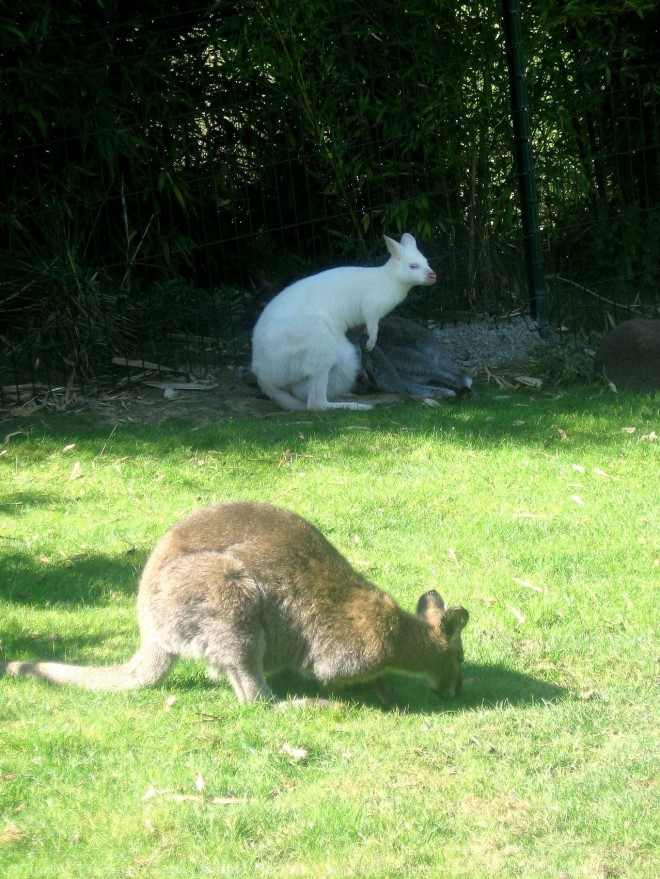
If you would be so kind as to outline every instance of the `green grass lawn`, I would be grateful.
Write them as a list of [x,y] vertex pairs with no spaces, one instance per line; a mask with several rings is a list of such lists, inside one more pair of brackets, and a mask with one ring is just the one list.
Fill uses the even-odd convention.
[[[654,879],[660,875],[660,645],[659,641],[660,505],[660,404],[656,395],[615,395],[592,387],[551,397],[486,390],[479,401],[431,409],[417,404],[359,413],[291,413],[264,420],[237,418],[208,427],[176,420],[158,428],[125,423],[107,427],[84,415],[64,414],[0,422],[0,659],[52,659],[99,664],[125,660],[138,645],[134,603],[138,574],[151,547],[166,528],[198,506],[226,499],[263,500],[293,509],[309,519],[364,573],[412,611],[421,592],[436,587],[448,602],[469,608],[463,695],[453,702],[439,703],[422,682],[391,676],[398,706],[386,711],[368,686],[341,693],[328,710],[239,706],[229,686],[209,684],[200,665],[184,661],[157,689],[101,695],[14,678],[0,680],[0,875],[20,879],[119,877],[511,877]],[[290,675],[274,682],[281,695],[309,692],[309,684]]]

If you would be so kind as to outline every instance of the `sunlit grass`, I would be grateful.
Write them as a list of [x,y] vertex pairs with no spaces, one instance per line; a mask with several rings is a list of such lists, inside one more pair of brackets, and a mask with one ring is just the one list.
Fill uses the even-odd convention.
[[[399,406],[369,413],[291,414],[264,421],[238,419],[211,427],[172,422],[158,429],[119,423],[114,430],[69,415],[24,424],[0,449],[0,657],[56,658],[98,664],[127,659],[137,644],[134,598],[139,571],[154,541],[176,520],[201,505],[231,498],[264,500],[294,509],[317,524],[359,569],[412,610],[419,594],[430,587],[469,609],[464,694],[453,703],[437,703],[423,683],[392,677],[399,707],[385,712],[366,688],[343,693],[330,711],[276,711],[264,706],[239,707],[229,687],[210,685],[198,664],[184,661],[160,687],[135,693],[95,694],[23,680],[0,681],[0,873],[14,877],[378,876],[648,878],[657,873],[659,825],[658,585],[660,573],[659,405],[654,397],[606,395],[595,389],[551,399],[487,391],[480,401],[457,407]],[[283,680],[281,688],[303,686],[295,680]]]

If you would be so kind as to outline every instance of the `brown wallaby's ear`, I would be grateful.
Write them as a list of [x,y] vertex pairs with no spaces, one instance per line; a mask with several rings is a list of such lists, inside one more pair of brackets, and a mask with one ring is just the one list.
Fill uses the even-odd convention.
[[454,635],[460,633],[467,624],[469,617],[468,611],[461,607],[451,607],[445,611],[441,619],[440,624],[445,636],[449,639]]
[[438,613],[445,611],[445,604],[442,598],[436,590],[430,590],[422,595],[419,599],[416,612],[418,616],[428,616],[431,611]]

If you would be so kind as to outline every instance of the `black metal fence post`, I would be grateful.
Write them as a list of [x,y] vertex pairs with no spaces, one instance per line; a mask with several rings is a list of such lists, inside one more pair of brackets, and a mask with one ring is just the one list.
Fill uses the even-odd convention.
[[549,336],[544,273],[541,251],[537,196],[532,145],[530,110],[527,93],[521,29],[519,0],[503,0],[503,19],[509,77],[516,160],[519,182],[519,192],[530,309],[532,316],[536,319],[541,337],[545,339]]

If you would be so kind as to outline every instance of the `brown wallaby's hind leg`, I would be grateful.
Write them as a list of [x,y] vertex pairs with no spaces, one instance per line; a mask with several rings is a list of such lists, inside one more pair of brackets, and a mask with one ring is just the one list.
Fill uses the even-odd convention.
[[260,701],[273,702],[277,701],[265,679],[263,671],[261,657],[264,650],[250,649],[250,645],[245,645],[249,648],[241,656],[235,656],[232,662],[219,664],[211,660],[209,667],[209,677],[214,681],[225,675],[238,700],[242,704]]

